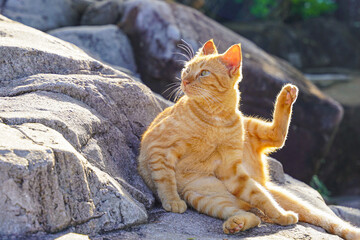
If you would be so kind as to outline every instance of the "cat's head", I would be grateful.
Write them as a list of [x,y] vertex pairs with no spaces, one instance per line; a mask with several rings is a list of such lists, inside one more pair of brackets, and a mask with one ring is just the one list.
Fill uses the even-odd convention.
[[237,84],[241,79],[241,75],[242,57],[240,44],[232,45],[224,54],[218,54],[217,49],[212,39],[210,40],[203,45],[192,59],[186,63],[181,73],[181,88],[186,95],[191,98],[217,98],[229,91],[237,88]]

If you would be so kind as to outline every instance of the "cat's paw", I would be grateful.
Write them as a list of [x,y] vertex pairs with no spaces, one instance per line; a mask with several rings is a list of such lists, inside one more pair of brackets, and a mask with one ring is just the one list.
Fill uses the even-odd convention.
[[283,97],[284,104],[289,105],[293,104],[296,100],[298,95],[298,88],[294,85],[290,84],[286,84],[282,89],[281,94],[282,99]]
[[248,214],[236,215],[229,218],[224,222],[223,226],[223,230],[225,234],[234,234],[241,231],[244,231],[250,228],[257,226],[261,223],[260,219],[258,217],[251,213]]
[[360,229],[358,228],[352,227],[354,228],[349,229],[349,231],[345,234],[343,235],[345,236],[341,236],[347,240],[359,240],[360,238]]
[[186,202],[180,199],[179,200],[165,201],[163,201],[162,205],[165,210],[168,211],[176,213],[182,213],[186,211],[187,207]]
[[282,225],[289,225],[296,224],[298,221],[298,214],[291,211],[285,211],[285,213],[281,214],[279,217],[271,219],[277,224]]

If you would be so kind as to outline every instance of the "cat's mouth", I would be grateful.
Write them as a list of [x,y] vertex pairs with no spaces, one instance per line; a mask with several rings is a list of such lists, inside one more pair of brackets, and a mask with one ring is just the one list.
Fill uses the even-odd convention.
[[184,93],[185,94],[188,96],[192,95],[191,86],[190,86],[186,84],[181,83],[183,84],[181,84],[181,89]]
[[188,92],[189,88],[190,87],[185,85],[187,84],[184,84],[183,80],[180,87],[182,91],[186,94]]

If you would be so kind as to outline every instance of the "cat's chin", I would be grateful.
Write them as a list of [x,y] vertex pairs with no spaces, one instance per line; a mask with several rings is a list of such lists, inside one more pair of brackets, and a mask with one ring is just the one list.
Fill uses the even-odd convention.
[[185,91],[187,92],[183,91],[185,96],[186,96],[190,99],[196,99],[198,96],[194,94],[189,91]]
[[181,86],[181,89],[184,94],[185,95],[190,98],[194,96],[191,92],[192,91],[188,88]]

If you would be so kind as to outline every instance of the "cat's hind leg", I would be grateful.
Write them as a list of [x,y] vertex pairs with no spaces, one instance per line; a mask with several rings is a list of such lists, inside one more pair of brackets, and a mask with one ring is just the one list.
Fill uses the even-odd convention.
[[252,208],[248,203],[238,199],[229,192],[228,191],[222,182],[215,177],[209,176],[197,178],[187,184],[181,194],[188,204],[189,204],[198,211],[205,214],[225,220],[223,227],[224,234],[233,234],[259,225],[261,221],[255,214],[246,211]]
[[224,179],[224,183],[227,188],[235,197],[243,200],[249,203],[253,206],[263,211],[270,219],[273,222],[280,225],[289,225],[294,224],[298,222],[298,218],[297,214],[291,211],[286,211],[280,206],[266,189],[259,183],[247,175],[243,169],[241,165],[236,163],[233,168],[234,170],[236,166],[236,174],[230,177]]
[[324,228],[328,232],[339,236],[345,239],[350,240],[360,240],[360,229],[355,227],[341,219],[332,213],[327,213],[323,211],[317,209],[303,200],[285,190],[285,189],[275,185],[269,183],[265,186],[270,192],[279,204],[286,210],[297,212],[299,216],[299,221],[306,222]]

